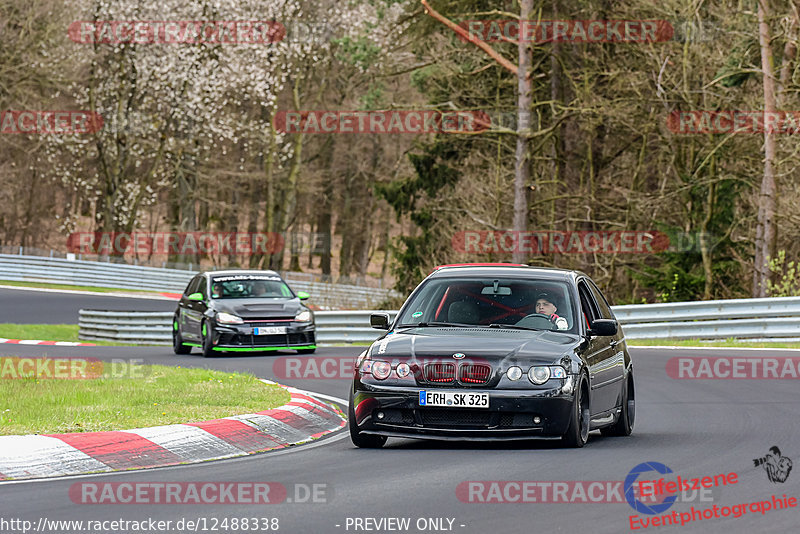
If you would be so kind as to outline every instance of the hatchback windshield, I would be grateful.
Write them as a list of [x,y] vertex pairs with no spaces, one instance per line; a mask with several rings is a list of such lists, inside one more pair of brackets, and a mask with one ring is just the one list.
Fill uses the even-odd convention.
[[523,328],[568,331],[577,329],[571,296],[566,283],[549,280],[494,278],[442,278],[429,281],[411,299],[398,320],[397,325],[417,325],[421,323],[490,326],[500,328]]
[[211,297],[215,299],[244,298],[293,298],[294,296],[290,289],[280,277],[267,275],[234,275],[230,276],[213,277],[211,287]]

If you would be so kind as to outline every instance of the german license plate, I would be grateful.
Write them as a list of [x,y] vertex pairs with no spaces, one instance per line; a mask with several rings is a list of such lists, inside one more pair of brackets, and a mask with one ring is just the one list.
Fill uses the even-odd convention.
[[253,328],[253,334],[257,336],[260,335],[278,335],[286,333],[286,326],[271,326],[269,327],[257,327]]
[[435,391],[419,391],[419,406],[444,407],[489,408],[489,393],[460,392]]

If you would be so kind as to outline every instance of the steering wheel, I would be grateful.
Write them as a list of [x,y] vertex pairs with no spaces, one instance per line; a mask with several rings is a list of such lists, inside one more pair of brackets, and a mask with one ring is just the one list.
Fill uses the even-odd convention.
[[[548,315],[537,313],[528,314],[515,324],[521,326],[529,326],[535,328],[551,328],[555,326],[553,322]],[[527,325],[523,324],[521,324],[525,322],[532,324]]]

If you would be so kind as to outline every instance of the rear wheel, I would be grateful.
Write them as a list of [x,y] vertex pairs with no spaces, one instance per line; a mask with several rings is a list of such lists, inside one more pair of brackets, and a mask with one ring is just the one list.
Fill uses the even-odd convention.
[[590,414],[589,401],[588,382],[583,374],[576,390],[571,419],[567,432],[562,437],[562,442],[566,447],[581,448],[587,443],[590,423]]
[[203,356],[207,358],[213,356],[213,328],[209,325],[208,325],[207,321],[203,321],[201,326],[202,344],[202,352]]
[[182,336],[180,332],[179,325],[177,318],[174,318],[173,323],[173,331],[172,335],[173,341],[173,350],[175,354],[182,355],[189,354],[191,351],[191,346],[186,346],[183,342]]
[[602,436],[627,436],[631,434],[634,425],[635,413],[635,401],[632,375],[630,375],[624,386],[622,401],[621,412],[616,422],[612,425],[601,429]]
[[357,426],[353,404],[353,397],[351,394],[348,412],[348,423],[351,440],[356,447],[363,448],[380,448],[386,443],[387,439],[385,436],[366,435],[359,432]]

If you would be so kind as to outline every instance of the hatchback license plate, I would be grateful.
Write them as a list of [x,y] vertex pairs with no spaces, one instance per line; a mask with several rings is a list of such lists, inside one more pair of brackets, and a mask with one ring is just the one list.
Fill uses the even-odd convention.
[[489,408],[489,393],[434,391],[419,391],[419,406],[450,407],[485,408]]
[[260,335],[278,335],[286,333],[286,326],[271,326],[269,327],[257,327],[253,328],[253,334],[257,336]]

